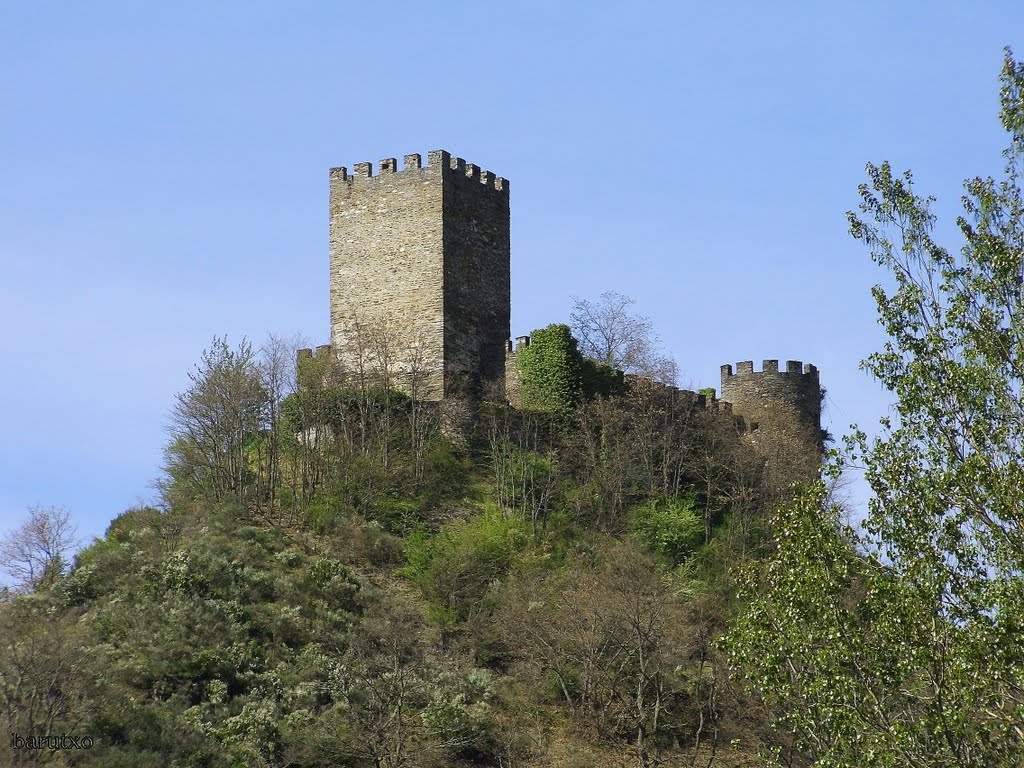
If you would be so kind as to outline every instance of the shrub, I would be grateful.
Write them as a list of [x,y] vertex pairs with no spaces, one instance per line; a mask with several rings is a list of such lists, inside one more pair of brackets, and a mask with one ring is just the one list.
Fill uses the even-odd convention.
[[472,471],[472,464],[467,460],[459,457],[451,446],[444,442],[438,442],[423,457],[423,469],[424,483],[423,494],[427,504],[436,503],[440,500],[457,497],[465,493],[468,481]]
[[335,496],[324,494],[316,498],[305,510],[306,523],[315,534],[322,535],[329,534],[335,531],[340,523],[344,518],[344,512]]
[[314,563],[309,569],[306,580],[313,592],[329,603],[348,611],[357,610],[358,606],[356,596],[360,589],[360,584],[352,572],[340,561],[328,558],[324,558]]
[[107,539],[119,543],[123,543],[128,541],[133,533],[140,532],[147,528],[158,529],[163,518],[159,510],[149,507],[136,507],[125,511],[119,515],[109,524],[105,535]]
[[666,560],[673,566],[683,561],[700,546],[704,533],[703,523],[695,508],[695,500],[691,495],[669,499],[651,501],[634,510],[630,528],[632,536],[646,547]]
[[624,373],[605,363],[589,359],[583,359],[581,365],[581,374],[582,392],[584,400],[591,400],[598,396],[609,397],[622,395],[626,392]]
[[480,516],[445,526],[438,535],[428,540],[422,532],[414,533],[409,539],[406,550],[409,566],[406,572],[421,588],[428,599],[464,618],[470,605],[484,596],[491,584],[506,575],[514,563],[516,554],[524,548],[529,540],[529,534],[523,522],[517,518],[505,518],[499,509],[493,507]]

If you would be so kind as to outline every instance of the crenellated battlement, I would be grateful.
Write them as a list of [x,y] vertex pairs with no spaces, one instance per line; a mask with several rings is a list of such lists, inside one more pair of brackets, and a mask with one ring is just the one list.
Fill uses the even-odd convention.
[[776,359],[762,360],[761,371],[755,371],[753,361],[738,362],[734,370],[732,365],[721,365],[721,399],[731,404],[743,434],[778,467],[808,460],[808,466],[817,466],[822,448],[821,413],[821,392],[818,369],[814,365],[792,360],[786,361],[784,370],[780,368],[780,361]]
[[698,410],[705,410],[714,412],[723,415],[731,416],[732,412],[732,404],[718,399],[713,391],[708,395],[702,392],[697,392],[690,390],[682,390],[675,387],[668,387],[677,393],[681,398],[694,404]]
[[506,355],[513,355],[526,347],[529,347],[530,343],[530,336],[519,336],[514,339],[507,339],[506,344]]
[[330,178],[332,183],[341,182],[352,185],[370,182],[375,183],[386,182],[396,176],[415,175],[439,175],[445,180],[463,179],[478,183],[483,187],[508,195],[510,185],[508,180],[467,161],[460,157],[454,157],[445,150],[431,150],[427,156],[427,165],[423,164],[421,155],[416,153],[403,156],[403,168],[399,171],[397,158],[382,158],[377,164],[377,174],[374,176],[374,164],[370,162],[354,163],[351,175],[345,166],[330,168]]
[[764,359],[762,363],[762,371],[755,371],[753,361],[744,361],[736,363],[735,372],[731,364],[721,365],[721,380],[723,388],[729,380],[737,377],[760,376],[804,377],[817,383],[819,376],[818,369],[814,365],[791,360],[787,361],[785,370],[780,370],[779,359]]
[[320,345],[315,348],[315,352],[310,348],[301,348],[296,351],[297,360],[314,359],[322,360],[332,356],[332,345]]

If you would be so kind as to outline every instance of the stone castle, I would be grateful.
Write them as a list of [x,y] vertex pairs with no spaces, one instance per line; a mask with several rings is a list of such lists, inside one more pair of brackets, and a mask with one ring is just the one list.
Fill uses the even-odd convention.
[[[425,166],[419,154],[405,155],[401,171],[395,158],[380,160],[376,176],[371,162],[355,164],[351,175],[344,166],[330,170],[330,300],[331,344],[317,347],[316,355],[333,355],[347,371],[362,372],[370,359],[387,357],[393,384],[408,389],[413,386],[425,399],[450,400],[500,396],[517,405],[518,375],[516,351],[529,343],[529,337],[517,337],[515,349],[510,339],[510,216],[508,180],[442,150],[429,151]],[[759,373],[750,361],[721,367],[721,400],[689,394],[723,413],[731,414],[740,430],[761,450],[784,443],[821,441],[819,375],[815,366],[790,360],[782,370],[777,360],[765,360]],[[401,339],[403,354],[389,340]],[[300,350],[300,356],[312,356],[312,350]]]

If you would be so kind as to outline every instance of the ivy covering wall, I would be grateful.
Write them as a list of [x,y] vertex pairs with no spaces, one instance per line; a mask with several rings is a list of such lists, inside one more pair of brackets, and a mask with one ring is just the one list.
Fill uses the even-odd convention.
[[622,372],[583,357],[579,350],[577,341],[566,324],[552,324],[543,329],[533,331],[530,337],[530,344],[519,351],[517,357],[522,383],[522,402],[525,409],[553,412],[567,412],[581,401],[599,395],[607,396],[621,391],[623,384]]

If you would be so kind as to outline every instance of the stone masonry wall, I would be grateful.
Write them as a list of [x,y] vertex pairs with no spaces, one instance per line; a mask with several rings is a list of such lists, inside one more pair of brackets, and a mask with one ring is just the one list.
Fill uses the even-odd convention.
[[419,154],[406,155],[401,172],[394,157],[380,161],[377,177],[370,163],[357,163],[351,176],[344,167],[330,170],[330,261],[331,339],[335,353],[345,368],[353,373],[380,360],[374,348],[382,330],[389,342],[390,367],[399,386],[414,368],[426,374],[426,397],[439,398],[455,381],[476,383],[502,375],[510,308],[508,182],[441,150],[430,152],[425,167]]
[[[445,264],[444,318],[446,370],[452,374],[469,373],[472,379],[466,383],[476,392],[489,385],[500,385],[504,377],[506,345],[510,335],[510,222],[508,182],[458,158],[448,158],[445,152],[440,162],[450,159],[444,185],[444,242]],[[453,377],[445,380],[448,386],[463,383]]]
[[818,369],[810,364],[804,365],[799,361],[787,361],[785,371],[779,371],[779,360],[763,360],[761,372],[754,372],[752,361],[737,362],[735,374],[731,365],[721,366],[721,400],[731,402],[734,415],[740,418],[743,432],[770,464],[803,463],[816,469],[820,462],[822,446],[821,418],[821,393]]
[[[330,171],[330,308],[332,348],[346,370],[356,373],[370,360],[370,333],[383,331],[392,337],[412,339],[420,344],[432,389],[440,391],[443,353],[442,230],[441,168],[421,166],[419,155],[407,156],[404,170],[398,173],[394,159],[381,160],[378,175],[373,177],[371,163],[357,163],[351,176],[344,167]],[[403,369],[409,365],[396,362]]]
[[514,347],[512,340],[507,341],[504,364],[504,388],[505,400],[515,408],[522,408],[521,375],[518,362],[518,352],[530,344],[530,336],[521,336],[515,338]]

